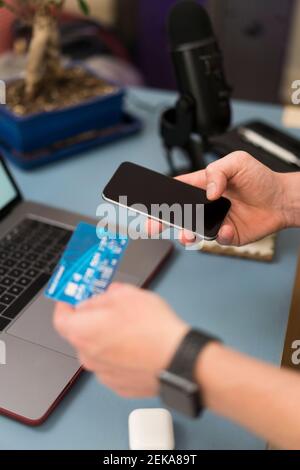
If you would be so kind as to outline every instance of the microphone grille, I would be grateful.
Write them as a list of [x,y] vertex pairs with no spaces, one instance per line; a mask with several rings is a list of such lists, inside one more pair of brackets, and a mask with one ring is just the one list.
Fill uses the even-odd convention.
[[174,48],[184,44],[196,42],[213,36],[213,31],[210,19],[205,9],[198,4],[195,0],[180,0],[171,10],[168,22],[168,28],[171,45]]

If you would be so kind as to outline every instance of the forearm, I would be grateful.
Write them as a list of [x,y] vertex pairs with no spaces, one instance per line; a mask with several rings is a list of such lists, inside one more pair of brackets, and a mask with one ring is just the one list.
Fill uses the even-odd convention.
[[300,172],[298,173],[282,174],[281,177],[283,184],[284,191],[283,200],[283,208],[285,219],[285,223],[286,227],[300,227]]
[[300,449],[300,378],[295,373],[285,370],[280,370],[274,367],[252,359],[226,348],[221,345],[215,343],[208,346],[199,357],[197,368],[197,379],[203,392],[206,405],[209,409],[238,423],[275,445],[282,448],[295,449]]

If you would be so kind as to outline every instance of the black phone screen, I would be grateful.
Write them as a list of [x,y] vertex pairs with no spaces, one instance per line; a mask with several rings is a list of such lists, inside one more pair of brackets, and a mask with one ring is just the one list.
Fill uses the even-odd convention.
[[[216,239],[219,230],[229,210],[231,205],[230,201],[224,198],[212,202],[208,200],[204,191],[138,165],[125,162],[119,168],[103,191],[103,198],[119,205],[121,200],[126,200],[126,207],[131,208],[135,210],[142,205],[146,210],[137,210],[148,216],[159,220],[163,222],[180,228],[184,228],[200,236],[210,240]],[[180,223],[176,214],[172,211],[168,212],[163,210],[153,212],[153,208],[161,207],[162,206],[172,208],[180,207],[182,216],[188,212],[188,217],[183,216]],[[204,216],[204,224],[202,223],[203,229],[199,231],[199,224],[197,220],[201,211]]]

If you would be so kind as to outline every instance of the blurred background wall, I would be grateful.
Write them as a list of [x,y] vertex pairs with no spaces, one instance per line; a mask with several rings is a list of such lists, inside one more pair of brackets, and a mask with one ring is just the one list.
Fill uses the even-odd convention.
[[249,1],[233,0],[208,0],[207,6],[215,26],[215,30],[219,40],[224,56],[227,76],[234,89],[234,96],[251,100],[274,102],[279,100],[281,83],[287,56],[290,46],[291,30],[297,0],[253,0]]
[[4,52],[9,48],[10,48],[12,44],[11,31],[11,26],[13,19],[13,15],[8,11],[2,9],[0,12],[0,54]]

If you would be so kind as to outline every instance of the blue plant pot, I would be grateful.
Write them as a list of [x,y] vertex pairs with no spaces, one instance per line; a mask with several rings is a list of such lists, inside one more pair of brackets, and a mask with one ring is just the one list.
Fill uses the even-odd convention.
[[0,141],[11,148],[21,152],[29,152],[49,146],[54,143],[62,140],[70,138],[93,129],[106,128],[117,124],[122,120],[123,112],[123,102],[125,93],[124,89],[117,89],[112,94],[96,97],[74,106],[70,106],[63,109],[24,116],[19,116],[10,111],[6,106],[0,104]]

